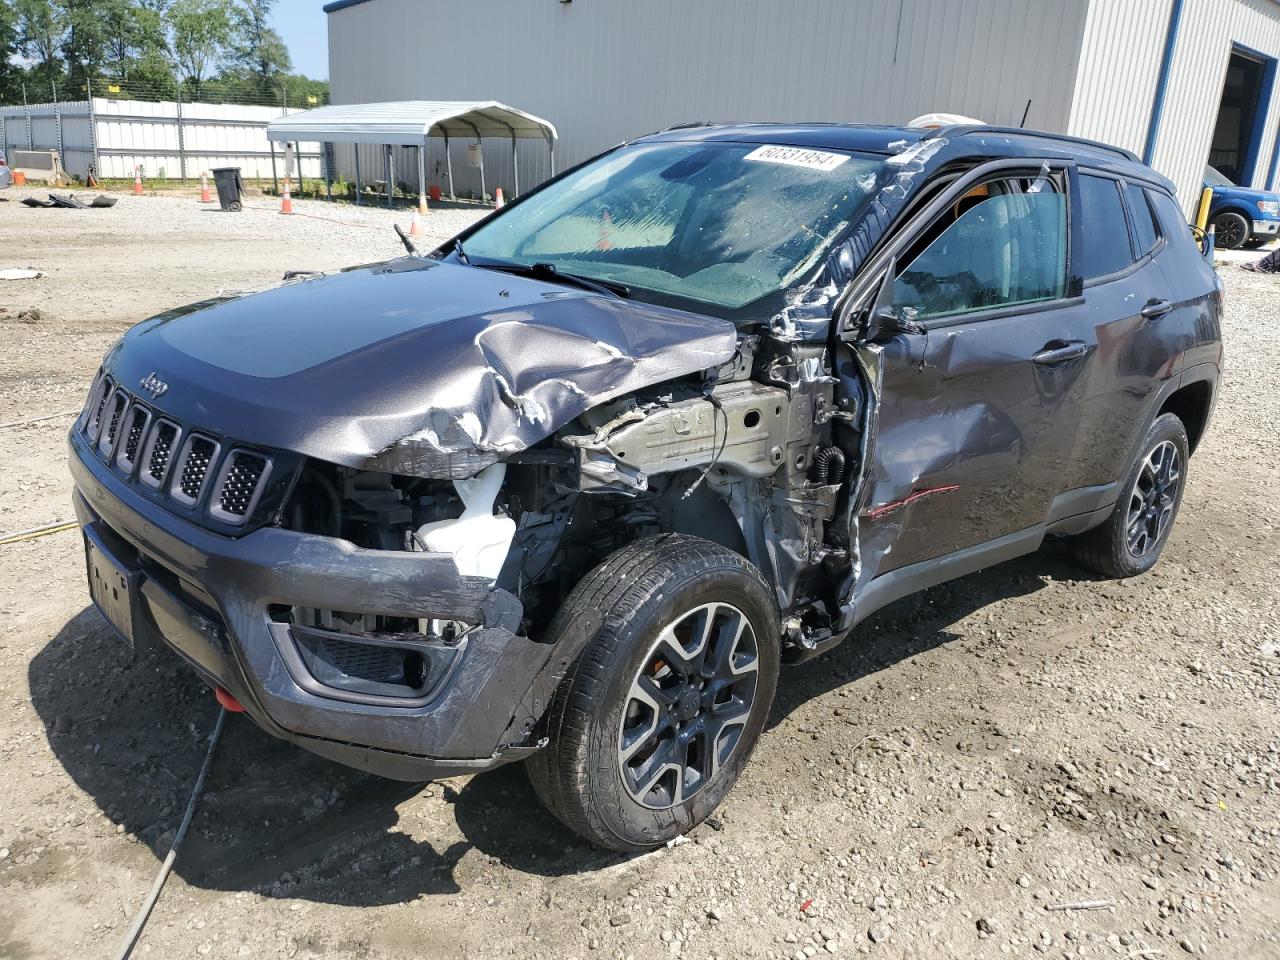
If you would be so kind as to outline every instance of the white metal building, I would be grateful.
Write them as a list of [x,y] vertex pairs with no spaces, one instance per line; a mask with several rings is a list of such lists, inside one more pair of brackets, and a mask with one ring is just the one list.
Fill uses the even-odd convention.
[[[1131,149],[1176,181],[1188,210],[1200,188],[1203,165],[1209,160],[1246,186],[1276,186],[1280,100],[1274,89],[1280,46],[1280,0],[468,0],[340,0],[328,4],[331,97],[334,104],[392,100],[501,100],[546,118],[559,128],[558,165],[573,164],[617,142],[680,122],[699,120],[771,120],[900,123],[932,110],[960,113],[1000,125],[1027,126],[1102,139]],[[488,184],[511,184],[509,147],[495,142],[483,151]],[[532,148],[519,161],[534,183],[549,172],[545,154]],[[432,156],[428,177],[435,179],[443,157]],[[337,160],[346,173],[349,150]]]

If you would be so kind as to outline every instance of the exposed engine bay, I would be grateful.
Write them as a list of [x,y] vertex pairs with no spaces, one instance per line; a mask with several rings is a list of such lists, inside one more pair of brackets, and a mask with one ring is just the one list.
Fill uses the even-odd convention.
[[[851,354],[835,365],[826,345],[791,342],[766,333],[743,337],[732,361],[703,374],[644,389],[590,409],[538,443],[461,480],[421,478],[307,461],[280,518],[286,528],[341,538],[365,548],[452,554],[461,575],[485,578],[519,598],[524,608],[523,633],[536,638],[582,576],[616,549],[638,538],[669,532],[693,534],[722,544],[750,558],[773,586],[794,653],[801,653],[830,636],[855,562],[849,507],[864,456],[868,394]],[[313,610],[293,610],[295,624],[372,637],[415,634],[434,642],[455,642],[469,629],[467,624],[403,621]]]

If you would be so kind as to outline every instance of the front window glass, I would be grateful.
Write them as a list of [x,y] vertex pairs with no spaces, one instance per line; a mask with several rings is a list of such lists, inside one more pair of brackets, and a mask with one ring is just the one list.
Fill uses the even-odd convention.
[[936,318],[1061,298],[1065,290],[1066,212],[1065,196],[1047,179],[1013,179],[984,183],[959,200],[914,246],[923,251],[911,258],[894,283],[894,306],[913,309],[919,319]]
[[789,287],[815,265],[875,189],[884,160],[842,152],[740,143],[673,142],[637,145],[614,152],[556,182],[475,231],[464,240],[466,256],[482,267],[486,259],[524,264],[548,263],[559,271],[624,284],[641,296],[647,291],[732,310]]

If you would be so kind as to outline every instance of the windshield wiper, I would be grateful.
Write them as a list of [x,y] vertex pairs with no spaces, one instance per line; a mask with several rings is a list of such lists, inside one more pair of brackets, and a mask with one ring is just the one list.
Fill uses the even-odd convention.
[[459,262],[465,265],[470,265],[469,259],[464,250],[461,238],[456,236],[446,243],[446,250],[451,250],[456,256]]
[[553,282],[559,282],[576,286],[612,297],[628,298],[631,293],[630,288],[620,283],[592,278],[559,270],[554,264],[546,262],[527,264],[510,261],[490,261],[473,265],[480,267]]

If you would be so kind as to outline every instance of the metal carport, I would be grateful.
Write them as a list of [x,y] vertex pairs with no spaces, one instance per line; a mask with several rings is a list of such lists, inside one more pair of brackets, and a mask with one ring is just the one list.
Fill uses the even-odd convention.
[[[451,137],[474,137],[477,143],[487,137],[511,139],[516,195],[520,190],[516,144],[519,139],[544,139],[548,145],[551,171],[554,176],[556,129],[550,122],[495,101],[397,101],[361,104],[333,105],[284,116],[267,124],[267,139],[277,142],[347,143],[386,146],[387,204],[391,202],[393,176],[391,146],[417,147],[419,206],[425,209],[426,187],[424,148],[431,137],[444,138],[450,197],[456,199],[449,146]],[[359,151],[356,155],[356,196],[360,196]],[[483,165],[480,169],[482,197],[485,192]],[[326,184],[331,182],[331,170],[326,162]]]

